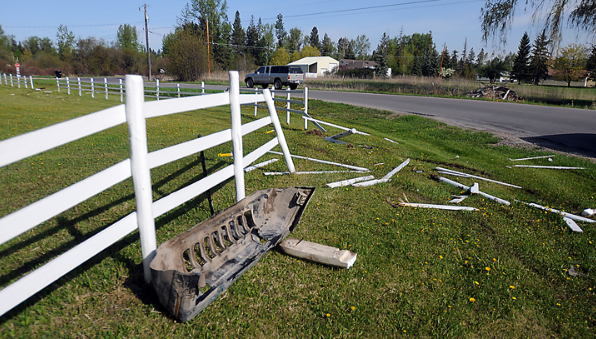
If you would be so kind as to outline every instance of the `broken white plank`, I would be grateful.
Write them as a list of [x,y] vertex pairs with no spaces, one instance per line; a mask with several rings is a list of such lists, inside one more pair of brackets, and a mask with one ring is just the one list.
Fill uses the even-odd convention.
[[267,165],[279,161],[277,160],[279,159],[276,158],[263,162],[244,168],[245,173],[246,172],[249,172],[253,170]]
[[587,217],[591,217],[595,215],[596,215],[596,211],[594,209],[588,208],[581,212],[582,216]]
[[374,185],[380,183],[384,183],[390,181],[390,179],[377,179],[368,181],[362,182],[360,182],[352,184],[353,187],[366,187]]
[[398,144],[399,144],[399,143],[390,139],[386,138],[383,139],[393,143]]
[[283,252],[292,256],[324,264],[349,269],[355,262],[357,258],[357,253],[332,247],[290,237],[288,237],[281,243],[279,245]]
[[563,217],[564,220],[567,224],[570,229],[575,232],[582,233],[583,233],[583,231],[575,222],[575,221],[567,217]]
[[333,188],[337,187],[346,186],[362,181],[364,181],[374,179],[374,176],[369,176],[361,177],[330,183],[326,184],[327,187]]
[[386,175],[380,179],[386,180],[384,179],[389,179],[398,172],[406,166],[410,162],[410,158],[408,158],[401,164]]
[[350,135],[355,134],[356,134],[357,130],[355,129],[351,129],[332,136],[330,138],[337,140]]
[[[347,131],[352,129],[348,128],[330,123],[312,118],[313,117],[307,117],[303,116],[304,119],[307,120],[317,123],[333,127]],[[355,132],[354,133],[368,136],[370,134],[363,132],[355,130]]]
[[533,203],[528,203],[516,200],[517,201],[524,204],[537,208],[551,212],[560,214],[576,221],[580,221],[590,223],[596,223],[596,220],[594,220],[586,218],[569,213],[546,207]]
[[450,203],[457,204],[461,202],[467,198],[469,196],[467,195],[463,195],[459,196],[452,196],[455,198],[447,202]]
[[557,166],[549,166],[529,165],[514,165],[514,167],[523,168],[528,168],[547,169],[567,170],[581,169],[582,170],[586,168],[581,167],[577,167]]
[[[370,172],[370,170],[369,169],[356,166],[349,165],[343,164],[327,161],[302,156],[294,155],[290,155],[295,158],[308,160],[321,163],[333,165],[347,168],[360,172]],[[281,155],[283,155],[283,153],[274,151],[269,151],[269,153]]]
[[[296,171],[298,172],[294,172],[294,174],[300,174],[298,175],[307,174],[320,174],[341,173],[366,173],[363,171],[306,171],[300,172]],[[277,175],[285,175],[292,174],[289,172],[264,172],[263,174],[268,176]]]
[[478,194],[480,193],[479,189],[479,185],[478,183],[474,183],[470,188],[470,193],[474,194]]
[[510,161],[521,161],[528,160],[537,159],[553,157],[556,155],[548,155],[546,156],[529,157],[525,158],[513,159],[509,158]]
[[445,183],[458,187],[465,190],[469,190],[472,194],[473,193],[479,194],[489,199],[508,206],[510,205],[510,202],[488,194],[479,190],[477,186],[479,184],[475,183],[476,188],[472,192],[472,188],[474,188],[474,186],[470,187],[467,186],[449,179],[441,177],[439,177],[438,180]]
[[447,210],[457,211],[461,210],[468,211],[478,211],[478,209],[471,207],[462,206],[440,205],[431,204],[415,203],[410,203],[400,202],[399,205],[402,206],[421,208],[429,208]]
[[440,167],[435,167],[435,171],[436,170],[443,174],[458,176],[468,178],[473,178],[482,180],[499,184],[503,185],[520,189],[523,187],[519,186],[498,181],[481,177],[465,173],[447,169]]

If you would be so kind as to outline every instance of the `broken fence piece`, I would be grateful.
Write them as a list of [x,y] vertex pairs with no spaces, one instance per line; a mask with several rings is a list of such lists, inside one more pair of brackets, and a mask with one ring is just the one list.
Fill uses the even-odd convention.
[[463,195],[459,196],[452,196],[455,198],[447,202],[450,203],[457,204],[461,202],[467,198],[469,196],[467,195]]
[[583,231],[575,222],[575,221],[569,218],[564,216],[563,219],[571,230],[575,232],[582,233],[583,233]]
[[596,210],[588,208],[581,212],[582,216],[587,217],[594,217],[592,216],[596,215]]
[[[298,171],[293,173],[294,174],[300,175],[307,174],[321,174],[340,173],[367,173],[363,171],[308,171],[298,172]],[[286,175],[293,174],[289,172],[264,172],[263,174],[268,176],[277,175]]]
[[305,117],[303,116],[304,119],[310,121],[314,122],[312,123],[317,123],[333,127],[343,130],[348,131],[348,130],[352,130],[356,131],[352,133],[359,134],[369,136],[370,134],[358,131],[356,129],[352,129],[337,125],[323,121],[315,119],[314,119],[311,117]]
[[387,198],[387,202],[394,207],[405,206],[409,207],[422,208],[429,208],[446,210],[459,211],[461,210],[466,211],[478,211],[478,209],[471,207],[462,206],[442,205],[429,204],[419,203],[407,203],[400,199],[397,199],[401,202],[398,204],[394,204]]
[[258,191],[246,197],[234,205],[164,243],[159,246],[151,263],[152,284],[160,302],[174,318],[182,322],[190,320],[210,304],[244,273],[257,263],[270,249],[276,246],[294,230],[315,191],[315,187],[291,187],[283,189],[274,188]]
[[326,184],[326,186],[332,188],[346,186],[351,185],[358,182],[363,181],[374,179],[374,176],[370,175],[372,176],[368,176],[350,179]]
[[360,182],[352,184],[353,187],[366,187],[374,185],[380,183],[384,183],[390,181],[390,179],[377,179],[368,181],[362,182]]
[[435,170],[439,171],[439,173],[444,174],[458,176],[468,178],[473,178],[482,180],[507,186],[516,188],[520,189],[523,187],[515,185],[489,179],[456,171],[447,169],[440,167],[435,167]]
[[571,219],[578,221],[590,223],[596,223],[596,220],[589,219],[579,216],[565,212],[561,211],[551,208],[546,207],[533,203],[528,203],[516,200],[518,202],[537,208],[562,215]]
[[[441,182],[443,182],[465,190],[469,190],[471,194],[472,193],[475,194],[479,194],[489,199],[505,205],[510,205],[510,202],[493,196],[478,190],[478,184],[476,183],[471,187],[469,187],[460,183],[454,181],[443,177],[436,177],[435,179]],[[448,202],[453,203],[459,203],[457,202],[453,202],[453,200]]]
[[294,238],[288,236],[279,246],[283,252],[292,256],[313,261],[319,263],[348,269],[353,266],[357,258],[357,253],[346,250],[340,250],[336,248]]
[[[369,169],[356,166],[349,165],[332,162],[307,157],[295,155],[290,155],[295,158],[308,160],[321,163],[333,165],[347,168],[351,169],[355,171],[364,172],[369,172],[370,170]],[[281,155],[283,155],[283,153],[274,151],[269,151],[269,153]]]
[[525,158],[513,159],[509,158],[510,161],[522,161],[527,160],[538,159],[554,157],[556,155],[548,155],[546,156],[529,157]]
[[390,139],[386,138],[383,139],[393,143],[398,144],[399,144],[399,143]]
[[383,177],[380,179],[384,180],[388,180],[389,179],[398,172],[406,166],[410,162],[410,158],[408,158],[401,164]]
[[577,167],[557,166],[549,166],[529,165],[514,165],[514,167],[523,168],[528,168],[547,169],[567,170],[572,170],[576,169],[581,170],[586,169],[582,167]]
[[267,165],[279,161],[277,160],[279,159],[276,158],[263,162],[250,166],[246,167],[244,170],[245,172],[249,172],[253,170]]

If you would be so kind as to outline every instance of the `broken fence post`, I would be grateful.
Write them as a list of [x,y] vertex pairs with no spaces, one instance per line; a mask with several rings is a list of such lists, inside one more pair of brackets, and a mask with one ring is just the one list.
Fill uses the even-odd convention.
[[290,152],[278,117],[273,99],[269,90],[264,90],[263,94],[271,119],[273,125],[276,132],[277,137],[278,141],[283,153],[282,154],[286,162],[289,172],[292,173],[296,172],[296,170],[292,160],[292,156]]
[[283,252],[289,255],[300,258],[305,259],[319,263],[348,269],[353,266],[357,258],[357,253],[311,242],[297,239],[292,237],[288,237],[281,243],[279,245]]
[[410,160],[410,158],[408,158],[401,164],[383,177],[381,178],[384,179],[389,179],[398,172],[402,169],[407,165],[409,164]]
[[[443,182],[462,189],[467,190],[474,194],[479,194],[489,199],[505,205],[510,205],[510,202],[493,196],[478,190],[478,184],[476,183],[471,187],[462,184],[443,177],[437,177],[436,179],[441,182]],[[454,199],[449,202],[452,203],[458,203],[464,200],[463,199],[459,200],[460,199]]]
[[[315,162],[343,167],[351,169],[355,171],[364,172],[369,172],[370,170],[366,168],[355,166],[343,164],[327,161],[301,156],[295,155],[291,155],[291,157],[300,159],[309,160]],[[274,151],[269,151],[269,153],[275,154],[282,155],[282,153]]]

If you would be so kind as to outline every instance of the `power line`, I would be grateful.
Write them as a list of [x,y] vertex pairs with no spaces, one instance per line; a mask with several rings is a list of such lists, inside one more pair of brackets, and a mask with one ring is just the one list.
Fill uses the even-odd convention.
[[[71,25],[64,25],[67,27],[89,27],[110,26],[114,26],[126,24],[132,25],[133,24],[141,24],[144,22],[132,22],[130,23],[124,23],[104,24],[83,25],[75,25],[69,26]],[[58,28],[60,25],[56,26],[3,26],[6,28]]]

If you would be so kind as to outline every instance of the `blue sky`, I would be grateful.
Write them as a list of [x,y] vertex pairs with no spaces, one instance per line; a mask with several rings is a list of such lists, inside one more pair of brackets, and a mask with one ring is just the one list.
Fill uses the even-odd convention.
[[[307,35],[316,25],[321,39],[326,32],[335,43],[341,37],[352,39],[363,34],[370,39],[372,53],[384,32],[391,37],[398,36],[401,30],[407,35],[431,32],[438,49],[446,43],[448,49],[462,51],[466,37],[468,49],[473,48],[477,54],[482,47],[488,53],[515,52],[525,30],[533,41],[540,29],[531,25],[531,13],[524,13],[523,8],[518,10],[518,14],[508,35],[508,45],[496,46],[490,40],[488,44],[481,42],[480,23],[480,12],[485,0],[391,0],[369,1],[341,0],[302,0],[271,2],[265,1],[228,0],[228,19],[233,22],[236,10],[240,12],[242,24],[246,29],[252,14],[257,21],[260,16],[264,23],[274,24],[278,13],[283,14],[285,30],[298,26]],[[1,7],[0,23],[6,34],[15,36],[17,41],[22,41],[31,36],[48,37],[55,41],[58,25],[63,24],[79,38],[96,37],[110,42],[115,41],[118,25],[127,23],[137,27],[140,40],[145,44],[144,18],[142,10],[143,2],[106,0],[96,2],[65,0],[55,2],[32,0],[22,2],[5,0]],[[188,1],[184,0],[147,0],[149,19],[149,42],[151,49],[160,49],[163,35],[173,31],[178,17]],[[595,42],[584,33],[578,36],[576,31],[567,29],[562,44]]]

